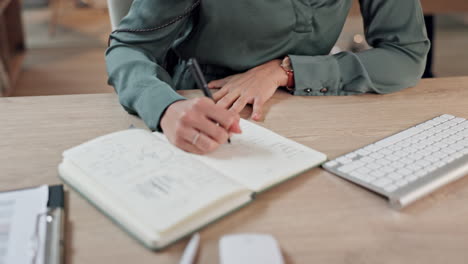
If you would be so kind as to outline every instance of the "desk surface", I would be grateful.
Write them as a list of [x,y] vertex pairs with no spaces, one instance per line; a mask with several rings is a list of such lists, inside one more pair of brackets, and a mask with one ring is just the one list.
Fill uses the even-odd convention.
[[[202,231],[201,255],[198,263],[218,263],[218,240],[222,234],[248,232],[272,233],[279,241],[287,263],[465,263],[468,256],[468,176],[442,189],[402,211],[391,210],[384,199],[322,170],[317,168],[259,195],[256,202],[209,226]],[[294,97],[279,91],[269,103],[266,119],[261,124],[274,131],[325,153],[331,158],[360,147],[443,113],[468,117],[468,77],[422,81],[418,86],[390,95],[367,95],[348,97]],[[127,128],[132,124],[143,128],[142,121],[123,112],[114,94],[0,98],[0,154],[0,189],[4,190],[47,183],[59,183],[56,168],[61,159],[61,151],[100,135]],[[67,242],[68,264],[88,263],[177,263],[187,240],[178,243],[161,253],[155,253],[145,249],[74,192],[70,191],[68,199],[69,221],[67,228]],[[188,91],[191,96],[200,93]]]

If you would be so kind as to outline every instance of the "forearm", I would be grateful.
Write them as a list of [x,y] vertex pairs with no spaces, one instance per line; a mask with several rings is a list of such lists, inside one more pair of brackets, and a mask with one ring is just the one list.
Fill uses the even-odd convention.
[[171,79],[167,72],[137,49],[123,45],[119,46],[115,46],[107,51],[106,56],[107,69],[109,77],[108,83],[113,86],[118,94],[120,103],[129,113],[136,114],[141,117],[148,127],[153,130],[160,130],[159,125],[161,117],[167,107],[174,102],[185,98],[176,93],[171,87]]
[[430,44],[426,34],[419,0],[360,0],[366,31],[366,38],[372,49],[359,53],[343,52],[335,55],[315,56],[290,56],[295,73],[296,95],[350,95],[368,92],[383,93],[391,93],[415,85],[422,76]]
[[106,52],[106,61],[109,78],[108,83],[113,86],[118,94],[120,102],[128,112],[139,115],[151,130],[160,130],[159,126],[162,115],[167,107],[176,101],[184,99],[173,90],[172,78],[163,67],[168,51],[176,40],[190,32],[192,23],[189,15],[179,17],[193,4],[189,1],[181,0],[170,1],[156,0],[149,1],[143,0],[135,0],[129,13],[118,26],[121,31],[113,32],[110,37],[110,46]]

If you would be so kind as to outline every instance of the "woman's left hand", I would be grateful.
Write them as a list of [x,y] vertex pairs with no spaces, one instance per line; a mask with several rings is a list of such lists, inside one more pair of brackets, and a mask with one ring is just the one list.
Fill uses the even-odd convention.
[[282,60],[273,60],[251,69],[246,72],[226,77],[227,78],[211,81],[208,85],[209,88],[221,88],[213,96],[217,104],[227,109],[230,109],[238,113],[248,104],[253,104],[253,110],[251,118],[257,121],[261,120],[263,115],[262,111],[264,103],[271,98],[278,87],[287,85],[288,77],[286,73],[280,66]]

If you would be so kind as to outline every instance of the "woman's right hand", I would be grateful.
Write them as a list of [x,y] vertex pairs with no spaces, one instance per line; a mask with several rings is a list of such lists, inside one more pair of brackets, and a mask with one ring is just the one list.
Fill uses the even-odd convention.
[[169,106],[161,119],[160,124],[164,133],[171,143],[188,152],[200,154],[206,154],[212,152],[222,144],[226,143],[231,133],[241,133],[239,122],[240,118],[238,114],[217,105],[209,98],[204,97],[193,99],[178,101]]

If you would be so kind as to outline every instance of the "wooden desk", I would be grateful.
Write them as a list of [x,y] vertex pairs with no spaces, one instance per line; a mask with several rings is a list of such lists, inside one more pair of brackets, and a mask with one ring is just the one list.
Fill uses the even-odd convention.
[[[420,0],[425,14],[431,15],[440,14],[455,13],[459,13],[468,12],[468,2],[465,0]],[[357,0],[355,0],[352,10],[351,14],[354,15],[360,14],[359,9],[359,5]]]
[[[198,263],[218,263],[218,241],[222,234],[248,232],[272,233],[278,239],[288,263],[466,263],[468,256],[468,176],[401,211],[390,209],[386,200],[320,169],[316,168],[258,196],[257,201],[202,230],[201,256]],[[280,92],[269,102],[266,120],[261,124],[281,134],[325,153],[331,158],[360,147],[443,113],[468,117],[468,77],[424,80],[417,87],[389,95],[368,95],[348,97],[296,97]],[[0,138],[0,188],[4,190],[47,183],[60,183],[56,168],[60,161],[62,151],[85,141],[110,132],[128,128],[130,124],[143,127],[140,120],[124,112],[113,94],[0,98]],[[180,242],[160,253],[149,252],[72,190],[69,195],[68,252],[68,264],[95,263],[131,263],[146,264],[177,263],[187,241]],[[191,96],[201,94],[189,90]]]

